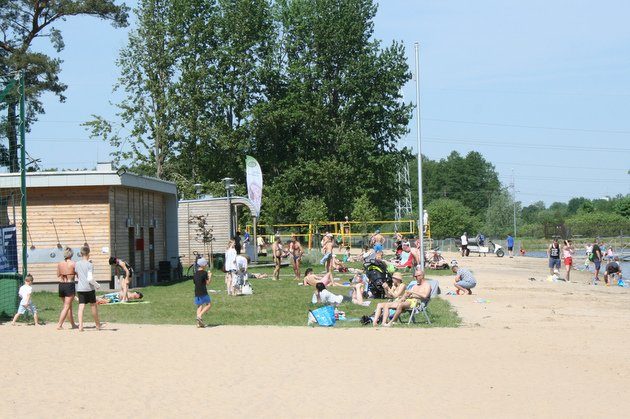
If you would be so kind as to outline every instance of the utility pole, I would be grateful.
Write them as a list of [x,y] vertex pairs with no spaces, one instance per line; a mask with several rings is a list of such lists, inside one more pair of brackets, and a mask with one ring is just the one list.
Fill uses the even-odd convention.
[[513,207],[513,237],[516,241],[516,195],[515,184],[514,169],[512,169],[512,180],[511,185],[510,185],[512,189]]
[[415,64],[416,70],[415,74],[416,78],[416,114],[417,136],[417,161],[418,165],[417,169],[418,173],[418,224],[420,239],[420,256],[422,269],[424,269],[424,260],[425,256],[424,249],[424,237],[423,214],[422,178],[421,130],[420,109],[420,85],[419,62],[419,43],[415,42],[414,46],[415,54]]
[[26,160],[25,137],[25,70],[21,70],[19,73],[19,88],[20,102],[19,106],[20,116],[19,122],[20,140],[20,164],[21,194],[22,235],[22,274],[24,279],[28,273],[27,264],[27,241],[26,239],[28,230],[27,221],[27,201],[26,178]]

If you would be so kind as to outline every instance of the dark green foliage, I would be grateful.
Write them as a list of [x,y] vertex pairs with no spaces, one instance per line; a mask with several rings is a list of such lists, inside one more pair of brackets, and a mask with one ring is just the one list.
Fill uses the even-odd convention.
[[[459,200],[475,214],[484,214],[489,204],[491,196],[500,190],[501,185],[498,179],[498,175],[493,165],[489,162],[478,152],[470,152],[464,157],[454,150],[447,158],[437,161],[433,161],[423,156],[423,193],[425,205],[437,199],[444,198]],[[410,166],[410,174],[412,186],[414,198],[413,202],[417,202],[417,162],[414,158]]]
[[626,234],[630,231],[630,218],[615,213],[599,212],[594,212],[590,213],[579,213],[572,217],[567,219],[565,223],[571,234],[572,235],[579,235],[589,237],[595,237],[600,236],[604,237],[619,236]]
[[432,202],[427,207],[430,223],[432,237],[435,239],[454,238],[453,237],[459,238],[465,231],[470,235],[474,235],[479,229],[481,225],[479,218],[473,215],[471,210],[460,202],[461,201],[445,198],[440,198]]
[[[326,217],[339,219],[351,213],[352,201],[342,197],[366,195],[375,206],[387,213],[393,213],[398,169],[405,154],[395,149],[398,140],[407,130],[412,105],[401,103],[400,89],[410,78],[403,46],[397,42],[383,48],[373,37],[373,19],[376,9],[373,0],[277,1],[273,6],[268,0],[172,1],[142,0],[137,11],[139,26],[131,35],[128,46],[121,52],[120,65],[123,70],[119,86],[127,92],[127,98],[119,105],[123,122],[132,128],[132,152],[116,154],[120,160],[130,160],[144,168],[154,167],[154,175],[174,180],[183,186],[184,196],[190,197],[190,185],[232,177],[239,185],[245,182],[243,162],[246,153],[258,159],[266,176],[262,218],[274,222],[295,222],[301,200],[316,196],[322,198],[328,210]],[[129,140],[111,134],[118,131],[107,121],[97,118],[90,123],[92,134],[118,145]]]

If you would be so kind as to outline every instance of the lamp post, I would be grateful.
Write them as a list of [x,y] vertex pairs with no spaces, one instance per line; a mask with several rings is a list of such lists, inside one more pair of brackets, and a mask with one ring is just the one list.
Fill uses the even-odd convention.
[[227,200],[228,204],[229,224],[229,239],[233,239],[231,238],[234,237],[232,212],[231,199],[234,190],[233,179],[228,177],[222,179],[222,181],[226,190]]

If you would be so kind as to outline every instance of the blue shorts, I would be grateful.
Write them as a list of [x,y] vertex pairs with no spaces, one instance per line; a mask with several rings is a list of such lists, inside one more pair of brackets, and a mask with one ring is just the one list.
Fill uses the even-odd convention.
[[471,289],[475,287],[476,286],[476,282],[465,280],[461,280],[456,282],[456,285],[466,289]]
[[33,315],[37,313],[37,310],[35,306],[31,300],[26,307],[20,304],[18,308],[18,314],[23,315],[27,310]]
[[553,258],[549,258],[549,268],[551,269],[555,268],[560,269],[561,265],[561,261],[558,257],[558,259]]
[[211,303],[211,299],[209,295],[204,295],[206,296],[195,297],[194,299],[195,305],[200,306],[205,304],[209,304]]
[[601,260],[595,259],[597,260],[593,260],[594,266],[595,264],[595,269],[598,270],[600,269],[601,265]]

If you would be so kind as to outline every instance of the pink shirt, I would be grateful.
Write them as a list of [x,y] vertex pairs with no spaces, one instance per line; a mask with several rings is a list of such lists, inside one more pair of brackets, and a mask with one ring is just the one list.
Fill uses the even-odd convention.
[[572,257],[573,253],[574,253],[572,249],[566,246],[563,249],[563,257],[565,258]]

